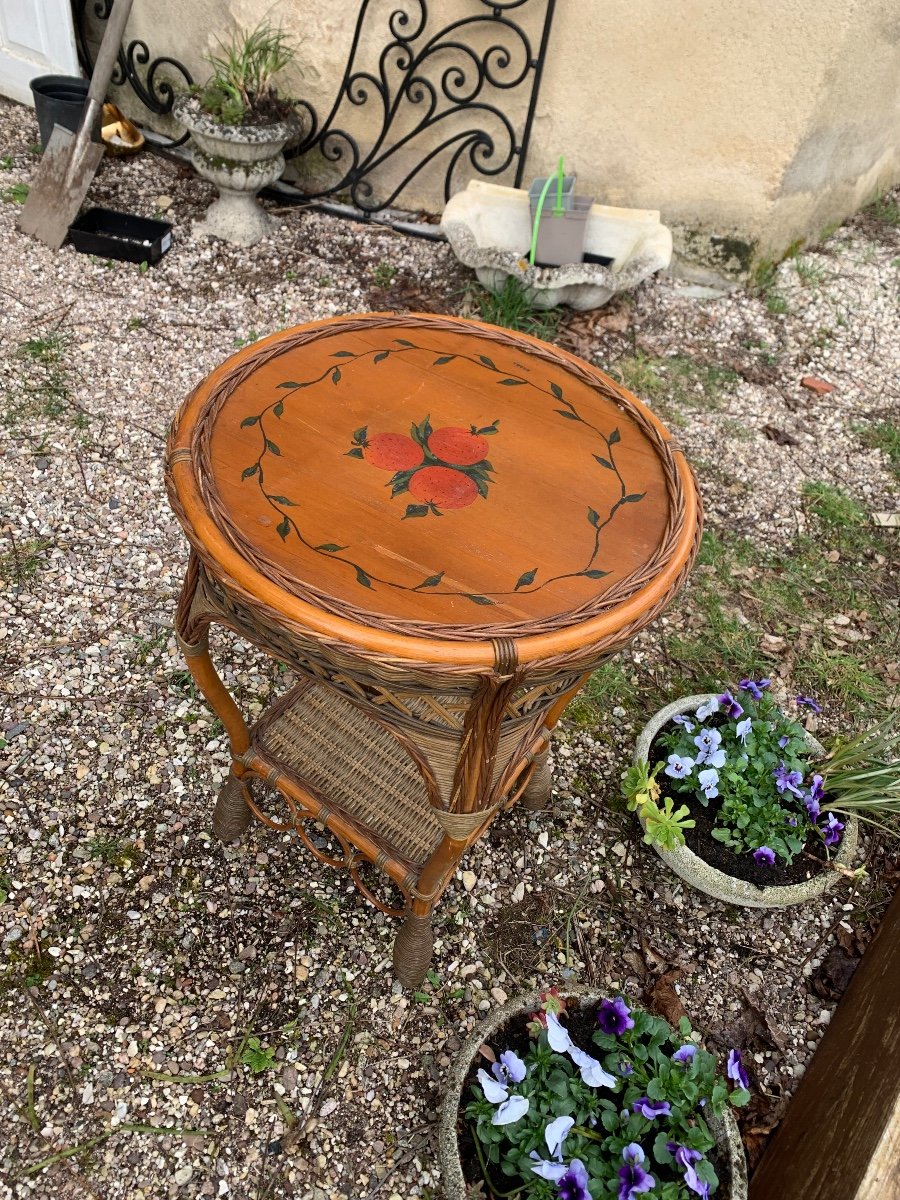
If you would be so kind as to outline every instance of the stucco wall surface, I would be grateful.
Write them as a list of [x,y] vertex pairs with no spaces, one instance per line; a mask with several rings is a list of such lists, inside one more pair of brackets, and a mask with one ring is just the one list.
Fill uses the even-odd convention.
[[[552,169],[560,153],[579,176],[579,190],[606,204],[658,209],[673,232],[682,270],[687,274],[742,273],[760,261],[777,257],[798,240],[813,238],[900,178],[900,5],[894,0],[565,0],[557,2],[524,180]],[[186,63],[198,79],[206,73],[202,59],[219,38],[266,18],[290,31],[298,47],[298,67],[286,73],[284,91],[310,100],[321,117],[329,110],[343,73],[359,6],[356,0],[192,0],[146,0],[133,11],[127,34],[147,40],[155,57],[168,53]],[[414,20],[420,6],[413,0],[373,0],[360,49],[364,61],[375,66],[391,11],[406,9]],[[443,203],[443,169],[421,173],[402,197],[403,207],[439,211]],[[477,0],[428,0],[429,19],[437,26],[486,9]],[[361,144],[377,136],[377,105],[345,109],[341,116]],[[392,168],[399,175],[423,157],[421,143]],[[314,157],[302,169],[313,180],[333,169]],[[536,32],[528,4],[510,14]],[[523,117],[525,98],[511,106],[511,116]],[[133,113],[140,108],[123,93]]]

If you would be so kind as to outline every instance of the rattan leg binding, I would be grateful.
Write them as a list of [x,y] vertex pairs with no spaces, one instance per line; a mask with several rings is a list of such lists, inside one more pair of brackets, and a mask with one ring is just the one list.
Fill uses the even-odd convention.
[[534,768],[531,778],[522,795],[521,802],[524,808],[534,811],[544,810],[549,804],[552,779],[548,752],[546,748],[536,756]]
[[393,955],[394,973],[404,987],[414,989],[420,986],[431,962],[433,951],[433,937],[430,916],[419,916],[408,912],[394,942]]
[[251,823],[253,815],[247,803],[247,786],[233,774],[229,774],[219,793],[213,814],[213,829],[218,839],[225,843],[234,841],[246,831]]

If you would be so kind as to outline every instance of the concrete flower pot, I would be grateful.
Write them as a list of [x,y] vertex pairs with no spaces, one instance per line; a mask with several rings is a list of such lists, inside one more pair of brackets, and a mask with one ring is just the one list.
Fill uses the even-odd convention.
[[442,213],[441,226],[458,260],[475,271],[484,288],[498,292],[509,275],[520,279],[532,296],[535,308],[544,309],[563,304],[579,310],[598,308],[619,292],[630,290],[652,274],[668,266],[672,255],[672,236],[655,211],[592,205],[587,219],[583,248],[585,255],[608,260],[606,265],[588,261],[553,267],[530,266],[527,261],[531,243],[532,223],[528,192],[473,179],[465,189],[453,195]]
[[[446,1080],[446,1088],[439,1118],[438,1144],[444,1200],[469,1200],[472,1185],[465,1178],[459,1150],[457,1128],[465,1081],[483,1043],[493,1041],[498,1031],[508,1022],[525,1017],[539,1007],[541,993],[537,991],[512,999],[488,1015],[473,1031],[451,1064]],[[721,1169],[720,1188],[715,1194],[715,1200],[747,1200],[747,1169],[746,1158],[738,1126],[730,1109],[726,1109],[722,1119],[708,1118],[709,1129],[716,1139]],[[599,1005],[603,997],[586,989],[573,987],[563,992],[565,1000],[576,1000],[580,1006]]]
[[[834,869],[826,869],[808,880],[788,885],[760,886],[729,875],[708,864],[685,844],[672,851],[654,845],[657,853],[674,872],[692,886],[708,895],[728,903],[758,908],[781,907],[809,902],[823,896],[841,877]],[[652,743],[661,729],[677,715],[692,713],[712,697],[710,693],[682,698],[661,709],[645,727],[636,744],[634,762],[649,760]],[[841,867],[848,868],[852,863],[858,840],[858,822],[854,816],[847,816],[843,833],[834,862]],[[806,732],[807,746],[814,757],[823,757],[826,751],[814,737]]]
[[218,123],[202,111],[196,97],[182,96],[173,105],[173,114],[192,136],[191,157],[197,173],[217,186],[219,197],[210,207],[204,219],[194,224],[194,234],[207,234],[241,246],[252,246],[273,230],[275,223],[255,199],[259,191],[279,178],[285,167],[283,148],[297,130],[289,120],[261,126],[233,126]]

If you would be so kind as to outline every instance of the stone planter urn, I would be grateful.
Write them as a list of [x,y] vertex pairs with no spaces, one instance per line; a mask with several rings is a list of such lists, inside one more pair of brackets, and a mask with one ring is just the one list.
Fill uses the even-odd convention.
[[264,125],[228,125],[217,122],[203,112],[196,97],[182,96],[173,105],[173,116],[192,134],[191,159],[197,173],[218,187],[219,197],[210,207],[204,219],[194,223],[193,234],[207,234],[238,245],[249,247],[271,232],[275,224],[256,199],[258,192],[279,178],[285,167],[283,148],[296,132],[296,127],[290,120]]
[[[514,998],[488,1015],[471,1033],[449,1068],[439,1120],[438,1141],[441,1181],[445,1200],[464,1200],[483,1195],[475,1180],[467,1176],[459,1147],[460,1110],[465,1107],[464,1090],[474,1064],[487,1066],[486,1060],[479,1059],[480,1048],[484,1043],[498,1045],[496,1039],[506,1026],[526,1019],[541,1004],[541,991],[537,991]],[[720,1181],[714,1200],[746,1200],[748,1185],[746,1157],[738,1125],[730,1108],[726,1108],[721,1118],[709,1115],[707,1122],[716,1144]],[[584,988],[574,986],[563,990],[567,1002],[576,1002],[578,1007],[599,1006],[603,997]]]
[[[813,901],[824,895],[841,877],[837,870],[824,869],[805,881],[783,885],[760,886],[727,874],[706,862],[685,845],[670,850],[654,845],[653,849],[674,872],[693,887],[717,899],[733,904],[757,908],[781,907]],[[637,741],[633,762],[649,760],[653,742],[657,735],[675,716],[692,713],[712,698],[712,693],[681,698],[660,710],[645,727]],[[858,840],[859,824],[855,817],[847,814],[842,837],[834,861],[838,867],[851,867]],[[824,757],[825,749],[810,733],[805,734],[812,758]]]

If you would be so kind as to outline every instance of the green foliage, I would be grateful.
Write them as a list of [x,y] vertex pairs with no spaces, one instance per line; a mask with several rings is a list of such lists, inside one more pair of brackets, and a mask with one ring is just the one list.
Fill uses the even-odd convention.
[[562,314],[558,308],[541,310],[536,308],[534,302],[534,293],[526,287],[522,280],[514,276],[507,276],[498,292],[490,292],[474,287],[470,288],[468,295],[473,300],[482,320],[488,323],[527,333],[544,340],[551,340],[555,336]]
[[397,268],[385,261],[380,261],[373,270],[374,281],[378,287],[387,289],[391,285],[397,272]]
[[7,153],[0,157],[0,170],[4,170],[4,171],[12,169],[13,163],[13,159],[11,155]]
[[867,446],[878,449],[888,458],[894,475],[900,480],[900,425],[889,421],[885,421],[873,425],[857,426],[855,430]]
[[[558,1187],[534,1174],[535,1158],[549,1158],[545,1129],[559,1117],[570,1117],[573,1121],[559,1155],[567,1166],[577,1157],[587,1170],[589,1195],[600,1200],[618,1196],[624,1147],[635,1142],[644,1154],[643,1168],[656,1180],[652,1195],[671,1200],[691,1200],[682,1170],[665,1146],[670,1141],[700,1152],[695,1170],[715,1195],[719,1180],[707,1155],[716,1144],[705,1119],[710,1112],[720,1117],[728,1105],[746,1105],[750,1095],[739,1087],[730,1092],[713,1055],[696,1045],[689,1021],[683,1017],[677,1032],[666,1021],[634,1008],[629,1014],[634,1026],[617,1037],[603,1032],[593,1021],[589,1044],[578,1048],[592,1060],[580,1067],[567,1051],[552,1050],[546,1029],[541,1029],[522,1058],[527,1072],[519,1083],[507,1079],[508,1095],[528,1098],[528,1110],[514,1122],[501,1125],[492,1123],[498,1107],[486,1099],[483,1087],[474,1084],[464,1114],[472,1129],[488,1194],[518,1197],[522,1200],[552,1200]],[[646,1101],[669,1107],[651,1118],[635,1110],[635,1103]],[[600,1069],[612,1078],[609,1083],[588,1084],[581,1071],[592,1074]],[[696,1049],[690,1062],[675,1062],[671,1055],[688,1044]],[[525,1029],[541,1028],[532,1020]]]
[[16,183],[0,190],[0,197],[6,203],[24,204],[29,194],[29,185],[24,183]]
[[[716,809],[712,836],[739,855],[766,846],[789,865],[802,848],[809,833],[819,829],[810,819],[801,796],[802,782],[808,771],[809,752],[802,726],[784,716],[766,693],[758,703],[745,692],[740,692],[741,717],[728,717],[723,711],[665,730],[660,738],[668,753],[692,764],[683,778],[671,777],[667,768],[668,790],[697,804]],[[710,759],[699,749],[696,738],[709,733],[717,758]],[[779,788],[775,772],[783,767],[786,772],[798,772],[791,787]],[[705,793],[700,780],[701,772],[712,770],[716,777],[710,794]],[[745,730],[750,723],[745,739],[737,733],[739,723]]]
[[274,1049],[267,1047],[263,1048],[258,1037],[247,1037],[242,1050],[239,1061],[250,1068],[251,1072],[255,1074],[274,1069],[276,1065]]
[[685,842],[684,830],[695,826],[695,821],[689,818],[689,809],[685,804],[675,810],[671,797],[665,796],[661,804],[649,800],[640,806],[640,812],[644,825],[644,842],[669,850],[673,850]]
[[884,823],[900,817],[900,713],[895,712],[855,737],[846,741],[838,740],[825,762],[819,768],[829,800],[829,807],[837,812],[852,813],[899,836],[900,826]]
[[262,22],[247,34],[236,33],[229,43],[218,42],[220,53],[207,56],[206,60],[213,69],[213,75],[199,92],[201,107],[215,119],[224,124],[241,124],[253,113],[273,111],[279,104],[273,77],[293,61],[295,53],[283,31]]
[[868,211],[879,222],[895,227],[900,226],[900,202],[882,193],[878,195]]

